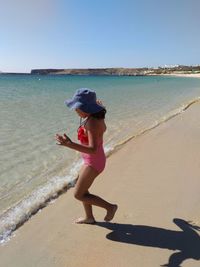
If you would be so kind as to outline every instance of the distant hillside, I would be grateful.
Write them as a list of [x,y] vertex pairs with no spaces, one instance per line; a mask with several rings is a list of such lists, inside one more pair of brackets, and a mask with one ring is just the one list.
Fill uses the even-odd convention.
[[141,68],[139,69],[133,68],[92,68],[90,69],[36,69],[31,71],[31,74],[56,74],[75,75],[142,75],[140,74],[144,75],[147,70],[148,72],[148,68]]
[[67,75],[105,75],[109,76],[111,75],[126,76],[130,76],[151,75],[161,74],[182,73],[200,73],[200,66],[176,66],[172,67],[168,67],[148,68],[105,68],[73,69],[35,69],[31,70],[31,74],[48,75],[56,75],[60,74]]

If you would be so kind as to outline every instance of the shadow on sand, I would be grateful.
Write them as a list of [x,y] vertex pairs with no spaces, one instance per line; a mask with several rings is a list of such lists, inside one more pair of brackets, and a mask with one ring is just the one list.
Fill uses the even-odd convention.
[[187,259],[191,259],[200,260],[200,237],[196,231],[200,231],[200,227],[191,224],[181,219],[175,218],[173,221],[182,231],[167,230],[162,228],[153,227],[149,226],[141,225],[121,224],[115,223],[97,222],[96,225],[107,228],[113,231],[106,235],[106,238],[113,241],[144,246],[173,250],[178,250],[178,252],[174,252],[170,257],[168,263],[160,266],[179,267],[182,262]]

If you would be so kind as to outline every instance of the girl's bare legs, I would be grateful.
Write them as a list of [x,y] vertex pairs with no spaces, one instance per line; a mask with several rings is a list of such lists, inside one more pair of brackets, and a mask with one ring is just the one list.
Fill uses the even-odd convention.
[[[86,218],[93,218],[91,219],[95,220],[93,214],[92,209],[92,205],[90,204],[86,204],[88,203],[83,202],[84,210],[85,210]],[[89,194],[89,191],[87,191],[87,194]]]
[[[95,221],[92,210],[92,205],[84,203],[85,202],[82,202],[83,204],[86,216],[85,220],[84,218],[83,221],[87,220],[88,222],[88,220],[93,222]],[[79,174],[78,178],[79,180],[79,176],[80,178],[82,172],[84,172],[85,166],[83,166]],[[81,218],[75,222],[77,222],[77,223],[82,221]],[[76,191],[77,185],[75,187],[75,191]],[[87,193],[89,194],[89,192],[87,189]],[[76,192],[74,193],[76,194]]]
[[108,221],[112,220],[117,209],[117,205],[114,205],[95,195],[89,193],[88,189],[92,184],[94,180],[98,175],[99,174],[96,170],[89,166],[84,166],[80,174],[77,182],[75,187],[75,191],[74,194],[75,198],[83,202],[84,207],[86,215],[86,218],[82,220],[78,220],[77,223],[91,223],[95,222],[95,220],[92,211],[92,205],[95,205],[103,208],[107,210],[107,214],[104,219]]

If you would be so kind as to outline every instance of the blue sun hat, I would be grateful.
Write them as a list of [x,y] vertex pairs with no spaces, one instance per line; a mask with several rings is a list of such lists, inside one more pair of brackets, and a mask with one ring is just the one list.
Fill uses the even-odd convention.
[[97,101],[96,97],[96,93],[92,90],[87,88],[79,88],[81,89],[77,89],[72,99],[67,100],[66,99],[64,103],[72,110],[78,108],[83,112],[91,114],[96,113],[104,109],[104,107],[100,105],[95,101]]

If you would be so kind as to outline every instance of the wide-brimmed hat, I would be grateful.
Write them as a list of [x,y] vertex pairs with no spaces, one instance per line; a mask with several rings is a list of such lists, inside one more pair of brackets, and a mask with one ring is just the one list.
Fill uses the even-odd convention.
[[78,108],[82,111],[86,113],[90,113],[91,114],[96,113],[104,109],[105,108],[97,103],[96,94],[93,90],[86,88],[79,88],[81,89],[77,89],[72,99],[67,100],[66,99],[64,103],[72,110]]

